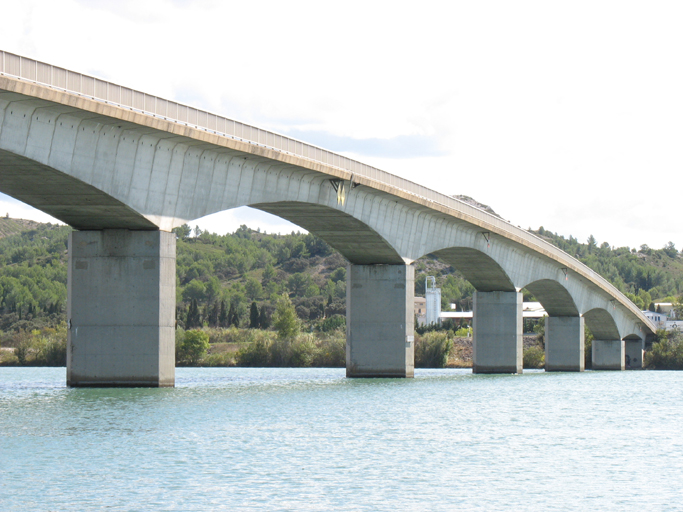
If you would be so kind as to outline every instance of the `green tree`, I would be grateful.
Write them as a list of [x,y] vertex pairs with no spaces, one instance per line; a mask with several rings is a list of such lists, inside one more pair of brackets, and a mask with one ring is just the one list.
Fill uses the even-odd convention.
[[202,326],[201,317],[197,301],[196,299],[193,299],[190,304],[187,315],[185,325],[187,329],[198,328]]
[[188,224],[184,224],[180,226],[172,229],[172,232],[175,233],[178,238],[182,240],[188,239],[190,235],[192,230],[190,226]]
[[299,333],[300,327],[299,321],[297,317],[295,309],[288,295],[284,293],[278,300],[276,304],[276,309],[273,318],[273,325],[278,333],[278,337],[282,339],[294,337]]
[[206,354],[210,347],[208,334],[200,330],[189,330],[185,332],[183,340],[180,346],[179,354],[179,359],[181,363],[192,365],[196,365]]
[[250,328],[255,329],[255,328],[259,328],[259,320],[260,316],[258,308],[256,302],[252,302],[250,309]]

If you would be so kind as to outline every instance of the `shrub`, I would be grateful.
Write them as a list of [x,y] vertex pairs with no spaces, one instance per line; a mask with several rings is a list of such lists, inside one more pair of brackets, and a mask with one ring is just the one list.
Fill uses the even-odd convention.
[[343,315],[335,314],[326,319],[321,322],[319,327],[320,331],[325,332],[329,332],[337,330],[345,329],[346,325],[346,317]]
[[657,331],[657,337],[658,341],[653,344],[651,349],[645,353],[643,363],[645,368],[661,370],[679,370],[683,369],[683,335],[677,330],[668,333]]
[[455,332],[455,336],[458,337],[470,337],[471,332],[469,327],[461,327]]
[[236,355],[236,362],[237,366],[246,367],[267,367],[271,366],[270,347],[271,341],[265,338],[263,338],[251,343],[247,344],[239,349]]
[[422,368],[445,368],[449,354],[453,347],[453,341],[449,337],[447,332],[440,332],[435,331],[426,333],[422,336],[417,336],[415,343],[415,367]]
[[329,336],[320,340],[318,344],[318,350],[313,361],[312,366],[319,367],[333,367],[342,368],[346,366],[346,341],[345,334],[341,331],[336,331]]
[[273,318],[273,325],[281,339],[290,338],[296,336],[300,329],[300,324],[293,305],[287,294],[283,294],[277,301],[276,308]]
[[185,332],[179,347],[179,352],[177,355],[179,363],[189,365],[196,365],[206,354],[210,346],[209,341],[209,336],[207,333],[200,330],[190,330]]
[[528,369],[539,369],[544,368],[545,364],[545,352],[543,347],[537,345],[535,346],[528,347],[523,350],[523,368]]

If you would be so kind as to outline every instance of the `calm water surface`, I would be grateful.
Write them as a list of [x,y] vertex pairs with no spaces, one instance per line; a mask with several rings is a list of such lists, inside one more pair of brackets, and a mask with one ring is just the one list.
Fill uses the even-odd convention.
[[587,372],[580,374],[528,372],[520,376],[479,376],[467,370],[420,370],[412,380],[349,380],[340,369],[177,369],[175,389],[66,389],[64,369],[0,368],[0,511],[295,510],[300,511],[453,510],[683,510],[683,372]]

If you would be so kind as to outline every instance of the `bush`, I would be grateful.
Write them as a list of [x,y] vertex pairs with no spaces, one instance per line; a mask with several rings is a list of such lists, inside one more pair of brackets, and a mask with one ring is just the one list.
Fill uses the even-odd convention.
[[337,330],[345,329],[346,325],[346,317],[343,315],[335,314],[324,320],[320,323],[319,327],[320,331],[325,332],[329,332]]
[[545,352],[543,347],[537,345],[535,346],[528,347],[523,350],[523,368],[528,369],[539,369],[544,368],[545,364]]
[[66,366],[66,355],[67,335],[66,324],[63,322],[54,328],[46,327],[42,329],[35,329],[30,332],[24,331],[20,331],[13,335],[11,344],[15,346],[14,355],[18,364],[24,366]]
[[277,301],[276,308],[273,318],[273,325],[281,339],[291,338],[297,335],[300,329],[300,324],[293,305],[287,294],[283,294]]
[[242,367],[267,367],[271,366],[270,348],[272,341],[265,338],[263,338],[251,343],[247,344],[238,350],[236,357],[236,365]]
[[252,367],[345,367],[345,338],[340,335],[327,337],[318,341],[312,334],[304,334],[291,339],[284,339],[279,337],[275,339],[270,339],[263,337],[251,343],[245,344],[238,350],[235,360],[237,366]]
[[422,336],[417,336],[415,343],[415,367],[420,368],[445,368],[450,353],[453,347],[453,341],[449,337],[447,332],[440,332],[435,331],[426,333]]
[[653,343],[651,350],[647,351],[644,356],[643,364],[645,368],[660,370],[679,370],[683,369],[683,336],[678,330],[667,332],[657,331],[657,342]]
[[207,333],[200,330],[190,330],[185,332],[181,342],[178,348],[177,359],[180,364],[189,365],[193,366],[198,364],[201,359],[205,356],[210,346],[209,341],[209,336]]
[[471,334],[470,327],[461,327],[455,332],[455,336],[458,337],[470,337]]
[[312,366],[317,367],[331,367],[342,368],[346,366],[346,341],[345,334],[341,331],[336,331],[329,336],[320,340],[318,344],[318,350],[313,361]]

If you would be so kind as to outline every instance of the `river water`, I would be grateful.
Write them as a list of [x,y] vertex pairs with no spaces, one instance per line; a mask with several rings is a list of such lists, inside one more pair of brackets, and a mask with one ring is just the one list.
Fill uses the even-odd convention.
[[530,372],[520,375],[481,376],[466,370],[416,370],[414,379],[345,379],[343,369],[177,369],[175,389],[66,389],[64,368],[0,368],[0,511],[294,510],[298,511],[501,510],[683,510],[683,372],[586,372],[582,374]]

